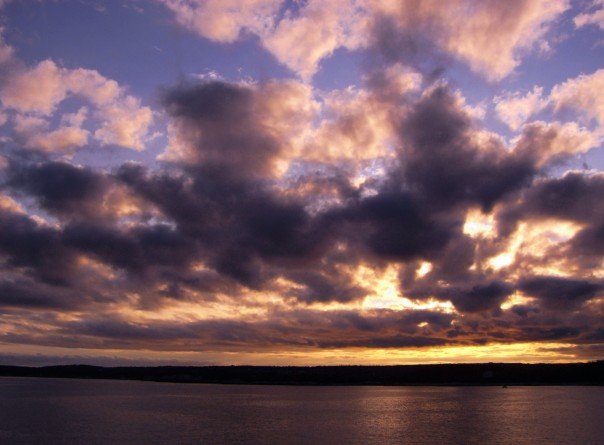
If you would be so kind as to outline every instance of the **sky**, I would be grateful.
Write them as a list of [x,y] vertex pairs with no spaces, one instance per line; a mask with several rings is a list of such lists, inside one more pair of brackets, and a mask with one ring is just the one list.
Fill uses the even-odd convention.
[[604,359],[604,0],[431,1],[321,0],[0,0],[0,363],[22,365],[81,363],[106,365],[203,364],[303,365],[480,362],[567,362]]

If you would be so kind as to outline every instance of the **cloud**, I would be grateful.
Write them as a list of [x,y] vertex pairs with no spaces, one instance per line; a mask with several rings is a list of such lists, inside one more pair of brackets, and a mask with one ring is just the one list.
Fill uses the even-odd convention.
[[17,307],[31,309],[42,309],[67,310],[76,308],[79,304],[77,297],[74,293],[69,290],[55,287],[45,284],[35,283],[29,280],[18,280],[14,281],[8,280],[0,282],[0,307]]
[[[301,6],[297,11],[287,10],[280,16],[279,12],[283,5],[281,0],[211,1],[203,1],[159,0],[167,7],[175,13],[176,20],[185,27],[208,39],[223,43],[231,43],[238,39],[244,30],[259,36],[264,47],[269,51],[282,63],[299,74],[308,81],[316,71],[320,61],[341,46],[352,49],[361,45],[361,38],[358,32],[364,18],[352,0],[342,0],[327,3],[312,0]],[[316,33],[317,28],[322,32]]]
[[142,107],[140,100],[128,95],[122,100],[116,103],[102,107],[96,115],[101,118],[103,122],[102,126],[94,132],[94,137],[104,145],[116,145],[141,151],[145,147],[144,142],[148,135],[148,131],[153,119],[153,115],[151,109],[147,107]]
[[[4,28],[0,26],[0,65],[6,64],[12,61],[14,53],[14,49],[9,45],[5,41],[3,36]],[[1,7],[4,5],[0,5],[0,9]]]
[[530,180],[535,171],[535,167],[531,161],[510,153],[494,138],[479,146],[472,137],[471,119],[446,87],[438,86],[421,97],[411,114],[403,121],[399,131],[402,141],[400,152],[405,178],[409,185],[417,190],[433,205],[453,206],[464,201],[478,203],[487,210],[498,200],[507,194],[522,187]]
[[67,93],[67,89],[63,82],[61,70],[55,63],[50,60],[46,60],[41,62],[35,67],[10,77],[0,92],[0,99],[5,107],[12,108],[22,112],[36,112],[47,115],[53,112],[57,104],[65,98]]
[[[286,2],[279,0],[157,0],[179,25],[227,49],[243,39],[251,39],[299,78],[230,81],[211,70],[159,89],[154,111],[125,86],[93,69],[70,67],[49,59],[30,65],[19,60],[11,46],[0,39],[0,123],[2,130],[0,165],[0,340],[6,350],[44,350],[54,357],[57,348],[88,348],[73,360],[91,355],[176,355],[288,360],[292,357],[357,357],[360,350],[383,361],[420,347],[417,357],[430,356],[436,348],[448,355],[460,347],[473,355],[482,344],[491,352],[512,345],[545,354],[565,354],[569,344],[579,357],[594,358],[602,338],[601,314],[604,307],[604,178],[599,170],[564,171],[566,162],[602,144],[602,70],[570,77],[547,90],[539,85],[523,91],[498,91],[493,83],[521,71],[524,59],[554,45],[560,20],[570,8],[570,1],[398,1],[353,0]],[[153,163],[140,163],[101,159],[99,153],[77,152],[90,144],[156,149],[149,132],[155,122],[166,123],[167,143]],[[324,91],[311,83],[327,58],[349,52],[362,60],[358,84]],[[444,80],[451,66],[453,78],[468,71],[461,64],[488,81],[488,91],[497,91],[493,111],[514,133],[494,133],[487,104],[472,98],[483,90]],[[597,1],[575,18],[576,28],[597,23]],[[37,362],[27,356],[8,359]],[[345,85],[349,72],[336,82]]]
[[279,61],[298,74],[305,80],[309,81],[318,69],[320,61],[333,54],[336,49],[341,48],[352,50],[362,47],[365,43],[363,37],[368,21],[367,13],[362,9],[362,2],[351,0],[339,0],[328,2],[310,0],[296,13],[288,10],[272,31],[260,33],[262,42],[266,49],[274,55]]
[[73,253],[70,249],[62,244],[59,231],[55,228],[42,224],[24,214],[16,213],[11,208],[2,210],[0,217],[3,229],[0,235],[0,249],[8,267],[18,269],[23,268],[41,282],[61,285],[65,285],[69,282],[75,261]]
[[[124,93],[123,89],[120,87],[116,81],[106,78],[96,71],[80,68],[72,70],[62,70],[63,80],[67,90],[75,94],[83,96],[88,99],[91,103],[100,107],[114,102],[120,98]],[[44,63],[55,64],[51,61],[45,61]]]
[[604,2],[601,0],[592,0],[590,6],[586,10],[586,12],[583,12],[575,17],[573,20],[576,28],[580,28],[586,26],[593,25],[597,26],[601,29],[604,29]]
[[65,125],[53,130],[49,130],[50,123],[46,119],[33,116],[16,115],[14,121],[14,130],[18,140],[22,142],[25,147],[48,153],[68,153],[86,145],[89,137],[89,132],[78,125]]
[[267,279],[262,262],[286,262],[290,259],[301,261],[308,257],[313,257],[315,251],[323,242],[322,230],[309,216],[300,203],[289,201],[274,194],[260,181],[247,175],[245,165],[241,165],[242,177],[234,176],[232,171],[228,169],[223,173],[210,166],[192,170],[190,175],[175,177],[147,173],[140,167],[123,167],[119,172],[119,178],[139,195],[150,201],[167,217],[174,222],[184,235],[192,237],[199,243],[199,257],[223,274],[251,287],[258,288]]
[[518,93],[510,94],[504,97],[498,96],[494,101],[496,105],[495,110],[499,118],[509,126],[513,130],[518,130],[523,123],[530,117],[541,110],[547,105],[547,101],[543,99],[543,88],[539,87],[534,87],[532,91],[523,96]]
[[210,167],[237,171],[237,175],[268,175],[277,173],[284,168],[279,165],[300,150],[301,140],[305,131],[309,126],[316,112],[317,104],[313,102],[309,87],[293,81],[271,81],[260,85],[231,84],[220,81],[184,84],[165,92],[164,101],[168,112],[173,118],[170,128],[170,145],[159,159],[204,165]]
[[235,41],[243,30],[248,30],[257,33],[262,33],[264,29],[271,27],[273,18],[280,8],[280,0],[211,0],[207,1],[197,0],[160,0],[164,5],[174,12],[177,20],[182,25],[198,33],[202,36],[215,41],[226,43]]
[[113,367],[136,366],[140,367],[147,366],[211,366],[216,364],[213,362],[198,360],[183,360],[171,358],[161,359],[133,358],[110,355],[97,356],[93,354],[87,355],[72,355],[30,354],[8,353],[1,353],[0,360],[1,365],[38,367],[45,366],[70,365],[83,365]]
[[[586,175],[576,171],[572,171],[559,178],[550,178],[537,181],[531,188],[526,190],[520,203],[521,208],[520,215],[524,217],[535,215],[542,217],[553,217],[581,222],[597,222],[600,215],[604,212],[604,208],[599,199],[600,194],[604,192],[604,176],[600,173]],[[515,207],[509,207],[509,211]]]
[[[525,190],[515,204],[502,208],[498,218],[501,235],[508,236],[513,232],[537,226],[540,221],[544,222],[542,230],[545,240],[529,242],[536,257],[530,257],[523,266],[521,262],[518,270],[540,268],[541,274],[546,272],[564,276],[584,279],[601,274],[603,244],[601,218],[604,213],[599,197],[604,189],[601,173],[587,174],[579,172],[569,172],[559,178],[542,179],[534,183],[533,187]],[[557,224],[561,229],[557,231],[553,231]]]
[[[387,20],[392,20],[396,27],[396,33],[402,33],[412,52],[422,41],[427,41],[438,46],[442,50],[468,63],[473,70],[482,74],[488,79],[494,81],[500,80],[514,71],[519,65],[523,56],[533,50],[539,43],[544,41],[549,30],[562,13],[569,8],[569,1],[519,1],[506,5],[496,1],[488,1],[479,3],[463,0],[456,0],[440,4],[425,2],[406,1],[397,3],[371,2],[372,7]],[[424,44],[422,48],[430,48]]]
[[87,168],[77,167],[65,162],[48,162],[42,164],[11,168],[7,184],[11,189],[36,198],[41,208],[49,212],[62,216],[68,216],[78,214],[82,214],[90,216],[98,216],[98,201],[104,193],[106,188],[105,180],[102,175],[96,173]]
[[604,102],[598,93],[604,86],[604,70],[600,69],[590,74],[583,74],[565,81],[554,86],[549,95],[543,96],[543,88],[535,86],[532,91],[524,95],[516,92],[495,98],[495,109],[499,118],[506,123],[512,130],[517,130],[530,118],[544,109],[548,109],[559,115],[569,111],[574,114],[574,118],[585,125],[595,122],[597,129],[597,135],[601,136],[604,120]]
[[[527,184],[537,169],[532,159],[507,150],[494,142],[481,147],[471,140],[471,121],[454,94],[441,85],[420,97],[394,127],[400,128],[400,160],[387,173],[389,177],[368,196],[339,187],[339,202],[312,213],[305,203],[313,194],[302,198],[284,194],[269,183],[271,164],[283,151],[283,130],[267,124],[274,120],[256,91],[271,91],[277,84],[254,88],[217,82],[181,85],[165,93],[165,105],[193,151],[182,165],[180,174],[150,172],[141,166],[125,165],[111,178],[58,162],[16,169],[8,183],[13,190],[35,196],[41,208],[58,216],[78,220],[65,225],[59,237],[65,248],[96,257],[101,262],[135,275],[157,268],[186,271],[196,258],[226,277],[254,289],[269,287],[276,276],[283,275],[303,288],[289,293],[302,301],[347,301],[365,296],[362,286],[347,285],[347,274],[337,273],[339,267],[365,259],[400,262],[423,259],[437,262],[433,273],[451,273],[446,250],[458,255],[470,240],[462,233],[463,217],[468,206],[478,205],[486,209]],[[105,214],[99,205],[121,183],[155,210],[163,222],[150,224],[143,220],[116,228],[112,220],[94,222],[94,216]],[[339,257],[330,251],[337,242],[349,247]],[[332,279],[322,272],[331,269]],[[306,178],[312,184],[316,176]],[[232,122],[239,123],[234,132]]]
[[[430,42],[441,50],[468,63],[471,68],[491,80],[500,80],[511,73],[520,63],[523,56],[546,42],[546,36],[556,21],[570,6],[567,0],[545,1],[518,1],[505,6],[495,1],[477,3],[466,0],[456,0],[441,4],[411,1],[388,3],[371,0],[339,0],[330,2],[308,1],[301,5],[287,6],[282,1],[256,0],[238,2],[159,0],[174,13],[179,24],[206,38],[220,42],[234,42],[244,29],[258,36],[262,45],[281,62],[307,81],[315,74],[321,61],[340,48],[351,50],[366,48],[371,44],[375,33],[381,33],[385,21],[393,24],[397,34],[403,34],[411,45],[422,39]],[[403,55],[405,49],[399,46],[396,52]]]
[[150,226],[137,226],[127,229],[112,228],[90,222],[76,222],[67,226],[63,233],[63,241],[66,245],[99,258],[103,263],[108,264],[115,268],[125,270],[135,275],[141,275],[151,268],[164,265],[177,270],[186,266],[191,259],[194,248],[183,235],[166,225],[158,224]]
[[3,194],[0,194],[0,208],[4,211],[8,211],[12,213],[25,213],[25,211],[21,205],[16,201],[12,198]]
[[440,251],[446,244],[451,236],[452,229],[442,222],[433,220],[428,209],[422,207],[423,203],[412,195],[407,193],[385,190],[374,196],[370,196],[346,207],[336,214],[341,219],[340,224],[351,224],[350,242],[354,242],[354,238],[361,239],[366,248],[375,255],[382,258],[395,261],[401,261],[425,257],[432,253]]
[[600,143],[600,139],[593,133],[573,122],[562,124],[555,122],[534,121],[524,126],[522,130],[522,134],[515,140],[514,150],[521,156],[533,157],[536,161],[537,166],[542,167],[559,160],[567,159],[570,155],[585,153],[591,149],[597,147]]
[[555,111],[560,111],[566,109],[570,109],[579,113],[579,115],[588,121],[594,119],[600,127],[604,124],[604,101],[598,93],[604,86],[604,69],[600,69],[591,74],[587,75],[583,74],[553,87],[549,99]]
[[424,295],[433,295],[440,299],[450,300],[457,309],[465,313],[476,313],[485,312],[489,310],[499,310],[500,306],[513,291],[513,287],[508,283],[496,281],[491,282],[476,284],[471,287],[450,287],[439,289],[423,289],[419,291],[410,292],[410,295],[421,297]]
[[195,162],[221,169],[236,170],[242,174],[267,171],[270,167],[270,163],[280,149],[279,142],[263,129],[254,112],[255,105],[255,94],[251,89],[220,82],[214,82],[180,87],[167,92],[164,100],[169,113],[181,126],[180,130],[191,147],[191,155]]
[[[27,332],[20,332],[12,325],[2,336],[3,341],[25,344],[33,343],[54,346],[102,349],[112,345],[128,350],[152,347],[156,351],[203,351],[207,353],[217,351],[243,352],[252,348],[257,352],[279,351],[288,348],[293,351],[342,348],[395,348],[426,347],[438,345],[456,345],[476,346],[492,339],[509,341],[508,320],[490,321],[469,314],[465,321],[454,316],[433,311],[402,311],[379,310],[361,314],[348,310],[319,311],[307,309],[273,313],[274,320],[261,319],[253,320],[211,319],[188,321],[178,320],[154,321],[153,326],[128,320],[118,315],[102,319],[89,318],[58,321],[56,327],[45,332],[33,327]],[[568,317],[566,322],[541,317],[539,313],[532,312],[515,330],[515,335],[524,340],[560,341],[567,344],[570,340],[582,344],[598,334],[597,328],[590,327],[589,323],[598,320],[593,317]],[[517,314],[510,314],[517,320]]]
[[[112,144],[141,151],[153,118],[151,109],[142,105],[139,99],[127,94],[126,89],[113,80],[104,77],[96,71],[79,68],[71,69],[59,67],[53,60],[45,60],[32,68],[19,68],[10,70],[6,80],[0,88],[0,100],[5,108],[19,112],[16,118],[16,131],[23,138],[26,147],[47,152],[72,151],[87,144],[90,134],[103,145]],[[76,117],[68,113],[61,117],[66,124],[54,130],[46,130],[49,125],[44,119],[57,115],[61,116],[59,108],[64,101],[73,95],[78,96],[88,101],[92,107],[92,117],[100,126],[91,132],[81,127],[87,120],[87,112],[83,111]]]
[[537,297],[545,307],[554,308],[577,308],[583,303],[588,300],[602,295],[604,291],[604,283],[585,280],[575,280],[556,277],[534,277],[520,281],[520,289],[529,295]]
[[[10,154],[2,171],[0,252],[2,277],[0,307],[12,317],[1,338],[6,343],[69,347],[171,350],[264,351],[304,349],[425,347],[523,341],[540,341],[588,343],[597,334],[602,243],[601,174],[574,172],[556,178],[545,175],[554,161],[587,148],[589,134],[575,124],[536,122],[526,125],[510,148],[473,117],[460,93],[399,64],[388,70],[369,73],[362,88],[321,95],[299,81],[277,80],[254,84],[216,80],[181,83],[162,91],[162,99],[172,130],[170,145],[155,168],[130,162],[104,171],[64,161]],[[62,126],[82,126],[97,105],[113,103],[120,95],[110,86],[90,99],[91,108],[64,116]],[[487,220],[480,230],[465,230],[471,218]],[[18,320],[35,314],[39,322],[25,326]],[[563,275],[554,272],[563,261],[572,262]],[[29,112],[24,116],[46,122],[44,114]],[[381,310],[370,303],[377,299],[388,300]],[[370,129],[364,121],[380,123],[380,128]]]
[[331,91],[321,96],[320,121],[311,132],[304,133],[306,137],[299,157],[305,160],[321,163],[334,163],[343,162],[361,167],[364,162],[381,158],[392,158],[394,154],[392,147],[396,138],[396,130],[392,124],[393,115],[404,112],[403,104],[421,88],[423,78],[421,74],[399,63],[395,63],[386,69],[369,73],[365,78],[363,88],[348,87],[344,89]]

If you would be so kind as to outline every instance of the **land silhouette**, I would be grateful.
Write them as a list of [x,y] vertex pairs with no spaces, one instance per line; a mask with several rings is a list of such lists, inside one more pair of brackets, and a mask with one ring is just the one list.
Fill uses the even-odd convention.
[[604,360],[584,363],[546,364],[497,363],[372,366],[182,366],[134,367],[106,367],[83,365],[49,366],[41,367],[0,366],[0,376],[51,378],[108,379],[192,383],[284,385],[382,385],[386,386],[457,385],[503,386],[512,385],[604,385]]

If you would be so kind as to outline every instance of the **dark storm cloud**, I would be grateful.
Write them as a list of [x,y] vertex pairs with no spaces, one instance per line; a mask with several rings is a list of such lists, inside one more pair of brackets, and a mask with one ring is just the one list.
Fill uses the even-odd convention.
[[13,268],[23,268],[31,273],[42,282],[60,285],[69,285],[74,267],[74,251],[62,244],[60,231],[56,228],[39,224],[28,216],[0,209],[0,254],[5,257],[8,265]]
[[465,290],[459,290],[453,291],[450,295],[450,300],[454,303],[455,307],[464,312],[481,312],[490,309],[498,308],[513,291],[512,287],[505,283],[497,282],[493,282],[483,285],[476,285],[469,289]]
[[519,316],[523,318],[525,318],[531,314],[532,313],[538,313],[539,309],[536,307],[528,305],[515,305],[510,308],[512,312]]
[[544,341],[577,340],[582,332],[582,331],[579,327],[569,326],[556,326],[558,327],[546,328],[539,327],[535,328],[527,328],[522,331],[528,341]]
[[507,194],[529,184],[536,170],[531,160],[515,156],[500,146],[479,146],[470,139],[470,120],[466,113],[460,110],[452,93],[446,87],[437,87],[428,95],[419,101],[400,127],[400,132],[403,143],[401,154],[406,184],[432,205],[450,207],[463,202],[474,202],[479,204],[487,211],[499,200]]
[[429,285],[425,287],[419,285],[406,288],[406,294],[411,298],[423,299],[431,297],[446,301],[451,301],[458,311],[470,313],[477,312],[482,312],[495,309],[497,310],[507,297],[513,293],[514,288],[506,282],[492,281],[492,282],[482,283],[464,287],[450,286],[441,286]]
[[121,169],[119,177],[137,192],[151,201],[176,223],[179,229],[202,245],[201,254],[217,271],[253,288],[259,289],[272,275],[264,263],[300,263],[317,258],[326,238],[325,233],[308,214],[302,202],[279,197],[261,177],[269,171],[273,160],[281,149],[279,142],[267,133],[258,116],[259,93],[248,87],[218,82],[184,84],[164,92],[164,101],[168,111],[178,124],[180,135],[195,151],[193,158],[188,160],[184,176],[176,177],[163,175],[149,176],[134,167]]
[[258,118],[256,93],[247,87],[217,81],[201,83],[187,83],[165,91],[164,96],[164,103],[168,112],[175,120],[182,134],[194,148],[196,160],[209,167],[231,171],[242,177],[266,172],[269,168],[271,159],[280,151],[279,142],[265,132]]
[[570,251],[578,255],[586,255],[591,256],[596,260],[594,264],[597,264],[597,257],[603,258],[604,254],[604,222],[585,228],[577,233],[570,243]]
[[539,299],[542,305],[547,308],[554,309],[576,309],[586,301],[596,297],[604,295],[604,283],[595,281],[570,279],[557,277],[539,276],[521,280],[519,284],[519,288],[528,295]]
[[377,194],[352,203],[334,214],[341,224],[350,228],[347,234],[353,243],[355,239],[362,239],[366,248],[373,254],[384,259],[402,261],[420,257],[426,257],[432,252],[438,251],[443,248],[451,236],[452,228],[447,223],[436,220],[410,192],[391,190],[386,189]]
[[101,261],[114,267],[127,270],[134,273],[143,273],[146,268],[154,266],[167,266],[178,269],[184,267],[194,256],[195,249],[193,244],[179,233],[166,225],[136,226],[127,230],[118,230],[105,226],[90,224],[70,224],[63,230],[62,239],[65,244],[82,252],[97,256]]
[[104,177],[88,168],[79,168],[65,162],[55,162],[51,161],[32,165],[31,164],[21,165],[13,164],[6,186],[18,192],[35,197],[41,208],[49,212],[68,216],[81,214],[92,216],[100,198],[107,187]]
[[72,309],[81,305],[84,299],[83,297],[79,297],[72,291],[63,287],[50,286],[30,280],[20,280],[12,281],[0,281],[0,307],[18,307],[36,309]]
[[338,274],[335,270],[328,273],[322,273],[319,271],[304,270],[291,272],[286,274],[287,278],[303,287],[294,289],[289,293],[300,301],[309,302],[324,302],[335,301],[346,302],[363,297],[367,294],[367,290],[359,286],[351,285],[349,281],[350,277],[345,274]]
[[262,263],[296,264],[309,261],[317,256],[326,238],[323,229],[316,224],[300,203],[284,199],[269,190],[266,184],[261,181],[233,177],[216,170],[203,168],[191,170],[186,175],[178,177],[160,174],[148,174],[141,167],[127,166],[119,170],[118,177],[133,190],[150,201],[175,223],[179,231],[199,244],[199,257],[206,260],[220,272],[254,288],[260,288],[265,278]]
[[518,218],[535,217],[542,218],[553,217],[561,219],[586,223],[599,222],[604,215],[604,203],[602,199],[604,195],[604,174],[587,175],[577,172],[570,172],[559,178],[550,178],[538,181],[530,188],[525,191],[519,204],[503,211],[502,220]]

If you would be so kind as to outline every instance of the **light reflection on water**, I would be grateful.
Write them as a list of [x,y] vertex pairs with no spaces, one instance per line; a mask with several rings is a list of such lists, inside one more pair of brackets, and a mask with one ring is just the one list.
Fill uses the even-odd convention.
[[114,381],[17,378],[0,378],[0,443],[84,443],[88,444],[121,443],[137,444],[242,443],[380,444],[385,443],[512,443],[591,444],[604,443],[604,388],[600,387],[394,387],[316,387],[204,385]]

